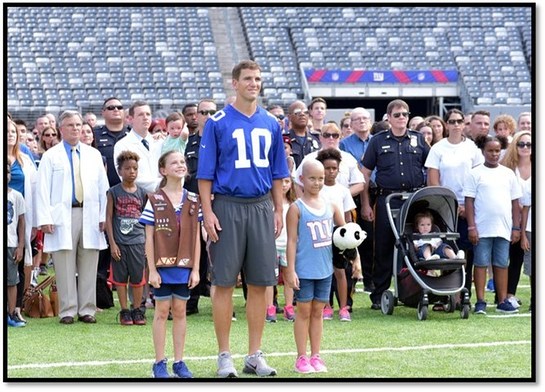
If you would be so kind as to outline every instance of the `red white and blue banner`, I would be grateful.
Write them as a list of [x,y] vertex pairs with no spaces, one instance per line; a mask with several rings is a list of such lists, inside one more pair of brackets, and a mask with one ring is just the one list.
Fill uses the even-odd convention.
[[442,83],[456,83],[458,80],[458,70],[439,70],[417,71],[386,71],[364,70],[335,70],[313,69],[305,69],[305,75],[309,83],[338,83],[343,84],[354,83],[365,84],[369,83],[380,84],[393,84]]

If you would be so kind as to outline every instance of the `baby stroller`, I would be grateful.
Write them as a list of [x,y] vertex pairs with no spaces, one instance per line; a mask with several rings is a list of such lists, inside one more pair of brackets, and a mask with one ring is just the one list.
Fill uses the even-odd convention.
[[[456,299],[459,293],[461,307],[460,314],[462,319],[468,319],[470,308],[469,292],[465,287],[465,270],[466,260],[454,259],[419,260],[413,245],[413,240],[420,239],[440,238],[457,253],[459,249],[455,241],[460,237],[456,231],[458,204],[456,196],[450,189],[438,186],[431,186],[420,189],[413,193],[393,193],[387,196],[386,201],[387,214],[396,240],[393,259],[393,278],[395,294],[390,290],[384,291],[381,300],[381,309],[384,314],[391,315],[399,301],[408,306],[417,308],[419,321],[427,319],[429,303],[440,301],[446,304],[443,309],[447,312],[454,312],[456,305]],[[413,225],[415,214],[426,209],[430,211],[434,218],[434,224],[433,233],[421,235],[414,230]],[[399,209],[391,209],[390,202],[395,198],[405,200]],[[426,270],[439,270],[440,276],[428,276]]]

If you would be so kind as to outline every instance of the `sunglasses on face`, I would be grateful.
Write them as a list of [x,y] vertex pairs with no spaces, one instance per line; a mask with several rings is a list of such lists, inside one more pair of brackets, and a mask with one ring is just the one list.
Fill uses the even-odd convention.
[[309,113],[309,111],[307,110],[299,109],[295,109],[292,113],[292,115],[308,115]]
[[45,134],[42,136],[47,137],[55,137],[57,136],[56,132],[55,134]]
[[283,115],[276,115],[277,119],[280,120],[284,120],[285,116]]
[[338,133],[324,133],[320,135],[322,136],[322,137],[327,139],[328,138],[338,139],[340,136],[340,134]]
[[446,122],[451,125],[459,124],[461,124],[459,125],[464,124],[464,119],[450,119]]
[[204,116],[209,115],[214,115],[216,112],[216,110],[203,110],[199,111],[200,114]]
[[521,148],[528,147],[526,148],[530,148],[532,147],[532,143],[530,142],[517,142],[517,147]]
[[344,124],[343,123],[342,128],[349,128],[350,126],[350,124]]
[[394,113],[391,115],[395,118],[399,118],[400,116],[404,116],[402,117],[408,118],[410,114],[410,112],[396,112],[398,113]]
[[109,111],[112,111],[116,109],[120,111],[123,110],[123,106],[121,105],[108,105],[110,106],[106,106],[105,109]]

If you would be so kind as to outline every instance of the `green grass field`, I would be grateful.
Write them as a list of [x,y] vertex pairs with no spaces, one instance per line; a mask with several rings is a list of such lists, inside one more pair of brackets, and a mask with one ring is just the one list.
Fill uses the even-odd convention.
[[[278,370],[277,380],[314,379],[321,378],[362,381],[380,381],[396,379],[470,380],[479,379],[514,381],[530,381],[535,375],[535,363],[532,359],[533,350],[532,317],[528,310],[530,291],[527,277],[522,276],[517,295],[523,302],[519,315],[508,316],[496,313],[490,304],[486,316],[470,314],[469,319],[461,319],[459,313],[432,312],[431,305],[427,321],[418,321],[416,309],[398,305],[390,317],[370,309],[369,296],[358,287],[351,322],[340,323],[335,308],[335,320],[324,321],[322,355],[329,369],[328,373],[301,375],[293,371],[296,352],[293,336],[293,324],[282,320],[281,314],[277,323],[266,324],[262,348],[270,365]],[[3,379],[10,381],[29,379],[87,379],[92,380],[149,378],[154,357],[151,329],[153,309],[147,311],[148,326],[120,326],[116,320],[119,305],[97,314],[97,324],[91,325],[77,322],[72,325],[60,325],[57,318],[41,319],[29,319],[26,328],[7,328],[7,362]],[[196,378],[215,380],[217,348],[211,316],[210,298],[201,298],[200,313],[188,317],[187,340],[185,351],[185,359]],[[233,323],[231,333],[231,348],[240,379],[257,379],[242,373],[243,358],[247,349],[247,329],[241,288],[235,292],[235,308],[238,320]],[[167,353],[172,363],[172,346],[169,321],[167,337]],[[487,293],[487,303],[493,304],[493,293]]]

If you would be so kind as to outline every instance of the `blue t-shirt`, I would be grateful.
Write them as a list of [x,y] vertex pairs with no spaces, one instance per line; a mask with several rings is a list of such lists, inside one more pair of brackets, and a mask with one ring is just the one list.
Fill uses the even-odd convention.
[[262,196],[268,193],[272,187],[273,180],[290,177],[287,165],[282,136],[282,131],[275,117],[259,106],[255,112],[250,118],[236,110],[231,104],[208,119],[204,128],[199,151],[197,178],[213,181],[212,193],[244,198],[253,198]]
[[320,212],[310,208],[300,199],[294,201],[300,212],[300,216],[298,224],[298,237],[295,264],[295,271],[300,279],[323,279],[333,274],[332,232],[333,230],[333,213],[330,204],[326,203],[324,207]]

